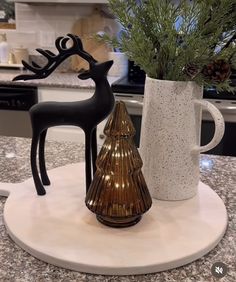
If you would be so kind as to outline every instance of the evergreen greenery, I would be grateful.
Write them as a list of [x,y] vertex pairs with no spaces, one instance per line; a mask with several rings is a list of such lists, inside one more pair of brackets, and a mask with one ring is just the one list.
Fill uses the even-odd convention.
[[[107,35],[103,35],[101,39],[119,48],[128,55],[128,57],[141,67],[149,77],[159,79],[181,81],[193,80],[200,84],[205,86],[212,85],[220,89],[232,90],[229,83],[229,75],[224,75],[225,67],[236,68],[236,50],[234,40],[236,37],[236,0],[181,0],[177,1],[165,0],[109,0],[110,10],[116,17],[123,27],[123,32],[119,42],[116,38],[112,38]],[[224,62],[224,68],[213,70],[215,75],[213,77],[204,75],[207,71],[208,66],[218,66],[217,61]],[[220,79],[215,79],[219,73]]]
[[14,19],[15,17],[15,13],[14,4],[13,2],[9,2],[9,0],[1,0],[0,3],[0,10],[4,10],[5,14],[5,18],[8,20],[10,19]]

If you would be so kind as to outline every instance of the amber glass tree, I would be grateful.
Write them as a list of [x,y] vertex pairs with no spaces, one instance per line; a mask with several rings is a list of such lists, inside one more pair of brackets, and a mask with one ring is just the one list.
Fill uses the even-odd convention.
[[134,127],[123,102],[117,102],[114,110],[105,127],[104,132],[107,137],[97,159],[96,164],[97,169],[92,183],[87,193],[85,202],[88,209],[97,215],[97,219],[104,224],[113,227],[127,227],[135,224],[140,221],[142,214],[146,212],[151,206],[152,202],[146,183],[141,170],[143,164],[141,158],[133,140],[135,133]]

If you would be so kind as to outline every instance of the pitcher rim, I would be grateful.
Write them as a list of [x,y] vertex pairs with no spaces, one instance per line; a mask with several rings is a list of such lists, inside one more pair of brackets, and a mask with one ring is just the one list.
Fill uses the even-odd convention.
[[190,81],[180,81],[164,80],[159,79],[148,77],[150,76],[146,75],[146,80],[152,81],[165,83],[170,84],[178,84],[182,85],[191,84],[196,85],[202,88],[204,86],[199,85],[194,81],[188,80]]

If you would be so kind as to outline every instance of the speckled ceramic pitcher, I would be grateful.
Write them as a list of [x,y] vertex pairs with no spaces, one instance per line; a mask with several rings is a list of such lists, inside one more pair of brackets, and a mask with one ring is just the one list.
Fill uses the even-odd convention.
[[[203,93],[203,89],[194,82],[181,82],[157,80],[147,77],[145,85],[144,106],[143,111],[140,146],[140,151],[144,165],[143,166],[143,172],[150,192],[153,198],[164,200],[182,200],[190,198],[196,195],[199,181],[199,156],[201,152],[205,152],[216,146],[222,138],[224,133],[224,122],[223,117],[217,108],[207,101],[202,99]],[[209,111],[213,118],[215,123],[215,133],[213,138],[210,143],[204,146],[200,147],[200,139],[202,112],[202,107]]]

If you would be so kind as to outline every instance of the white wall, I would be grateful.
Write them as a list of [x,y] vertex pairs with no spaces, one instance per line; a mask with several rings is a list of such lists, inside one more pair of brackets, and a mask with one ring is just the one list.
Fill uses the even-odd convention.
[[[7,30],[7,39],[12,48],[21,46],[28,48],[31,54],[35,54],[34,48],[39,47],[43,47],[49,49],[54,46],[54,42],[56,38],[61,35],[64,35],[70,32],[75,21],[80,18],[91,14],[94,5],[88,4],[40,4],[34,5],[28,4],[16,3],[16,30]],[[0,29],[0,33],[4,32]]]

